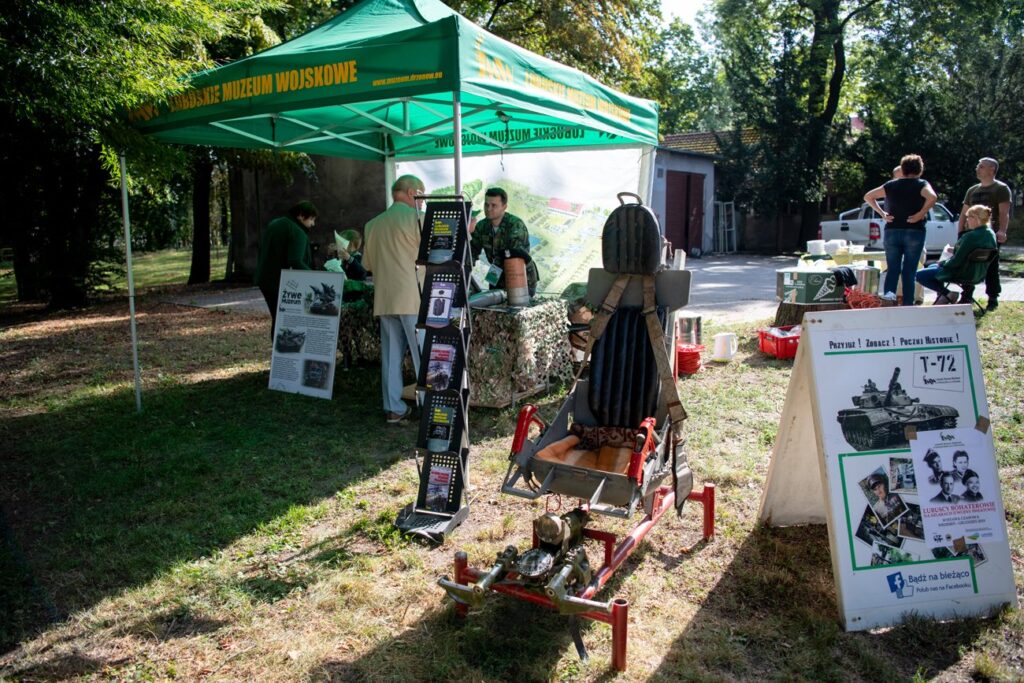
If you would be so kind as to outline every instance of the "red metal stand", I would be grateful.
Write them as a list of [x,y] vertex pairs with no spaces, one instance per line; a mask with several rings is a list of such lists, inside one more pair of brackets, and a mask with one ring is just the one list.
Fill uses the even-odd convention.
[[705,484],[702,492],[692,492],[688,495],[687,500],[696,501],[701,503],[703,507],[703,538],[705,541],[710,539],[714,536],[715,530],[715,484]]
[[[661,486],[655,493],[651,512],[626,536],[616,545],[617,536],[608,532],[586,528],[582,531],[584,536],[601,542],[604,547],[603,563],[590,582],[576,597],[591,600],[635,549],[667,510],[672,509],[676,495],[669,486]],[[583,618],[610,624],[612,628],[612,667],[620,672],[626,669],[628,630],[628,600],[616,599],[611,602],[610,614],[599,612],[586,612],[576,616]],[[714,507],[715,485],[706,483],[702,492],[689,494],[687,499],[699,502],[703,505],[703,531],[705,541],[714,536]],[[519,585],[496,583],[489,588],[491,590],[552,609],[558,608],[547,596]],[[454,559],[454,582],[467,585],[476,582],[487,573],[468,566],[467,553],[458,550]],[[464,616],[468,613],[468,605],[457,602],[455,607],[457,615]]]

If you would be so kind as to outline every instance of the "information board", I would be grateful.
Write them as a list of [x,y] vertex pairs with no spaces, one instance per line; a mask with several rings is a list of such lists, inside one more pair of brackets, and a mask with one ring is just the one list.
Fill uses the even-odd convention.
[[910,613],[938,618],[986,614],[1016,600],[998,476],[973,315],[969,305],[807,313],[804,318],[802,336],[761,505],[760,517],[766,524],[784,525],[827,521],[841,620],[849,631],[895,624]]
[[327,271],[282,270],[279,287],[269,383],[270,389],[330,399],[333,391],[341,305],[345,274]]

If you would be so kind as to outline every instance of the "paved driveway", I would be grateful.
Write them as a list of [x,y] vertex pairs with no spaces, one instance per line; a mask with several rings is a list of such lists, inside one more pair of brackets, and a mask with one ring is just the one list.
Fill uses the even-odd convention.
[[754,319],[773,318],[778,304],[776,297],[776,269],[795,265],[796,259],[791,256],[764,256],[732,254],[728,255],[707,255],[698,259],[688,259],[686,266],[693,273],[691,285],[690,302],[685,310],[717,322],[735,322]]
[[[768,256],[731,254],[727,255],[706,255],[700,259],[687,259],[687,268],[693,272],[689,304],[685,310],[700,316],[705,320],[728,323],[773,318],[778,304],[776,297],[776,269],[797,265],[795,256]],[[175,304],[227,309],[249,313],[266,314],[266,304],[257,288],[238,288],[203,293],[170,300]],[[1000,298],[1005,301],[1024,301],[1024,278],[1004,278],[1002,282],[1003,292]],[[932,296],[926,293],[926,301],[931,302]],[[979,294],[985,289],[981,286]]]

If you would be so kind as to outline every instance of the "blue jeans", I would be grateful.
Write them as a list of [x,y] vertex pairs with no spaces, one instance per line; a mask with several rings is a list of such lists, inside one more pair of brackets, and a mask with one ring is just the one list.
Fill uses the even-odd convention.
[[939,281],[936,277],[940,266],[938,263],[934,263],[916,272],[916,281],[926,288],[943,295],[948,293],[948,289],[946,283]]
[[896,292],[897,281],[901,283],[904,306],[914,306],[915,276],[924,247],[925,229],[890,229],[886,228],[884,235],[884,248],[887,264],[884,286],[884,292]]
[[384,411],[394,413],[404,413],[409,409],[400,396],[403,390],[402,363],[407,350],[411,353],[415,372],[418,378],[420,363],[420,354],[415,329],[417,315],[379,315],[380,327],[382,392]]

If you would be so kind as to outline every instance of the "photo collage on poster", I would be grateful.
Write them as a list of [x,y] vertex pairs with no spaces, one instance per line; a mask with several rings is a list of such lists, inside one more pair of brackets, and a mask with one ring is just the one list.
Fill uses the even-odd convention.
[[[972,527],[945,524],[942,535],[932,533],[930,519],[939,503],[931,502],[939,487],[931,482],[935,474],[915,452],[923,444],[972,430],[976,419],[973,388],[968,379],[967,356],[964,347],[952,346],[944,348],[912,349],[898,351],[835,354],[844,364],[838,380],[830,382],[831,392],[822,398],[824,439],[832,451],[838,454],[846,489],[846,510],[851,536],[853,569],[919,562],[970,555],[979,565],[985,553]],[[965,484],[957,483],[951,501],[965,495]],[[940,467],[955,472],[951,452]],[[984,472],[990,475],[995,463],[991,454]],[[974,486],[979,477],[970,480]]]

